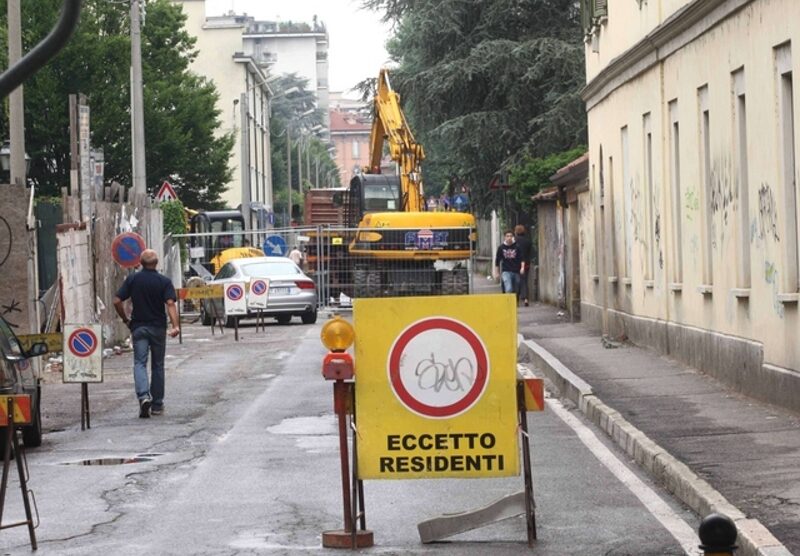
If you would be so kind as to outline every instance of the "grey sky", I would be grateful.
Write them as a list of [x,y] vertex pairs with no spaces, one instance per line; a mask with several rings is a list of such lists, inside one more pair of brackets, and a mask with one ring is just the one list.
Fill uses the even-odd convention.
[[[232,10],[238,14],[246,13],[258,19],[303,22],[311,23],[313,16],[317,15],[319,20],[325,23],[329,37],[329,80],[332,91],[346,91],[367,77],[377,77],[379,69],[388,59],[384,45],[389,36],[389,26],[381,22],[379,13],[361,9],[361,0],[206,0],[206,15],[218,15]],[[346,96],[354,96],[353,92]]]

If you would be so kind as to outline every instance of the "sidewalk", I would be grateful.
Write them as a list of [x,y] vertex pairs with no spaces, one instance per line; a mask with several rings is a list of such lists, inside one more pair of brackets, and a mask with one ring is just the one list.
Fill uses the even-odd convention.
[[530,307],[519,307],[520,358],[540,371],[593,422],[605,431],[658,481],[701,516],[716,511],[735,519],[739,533],[737,554],[779,556],[800,554],[800,415],[752,400],[728,390],[722,383],[647,349],[625,344],[614,347],[603,343],[600,333],[580,323],[572,323],[554,307],[536,303]]

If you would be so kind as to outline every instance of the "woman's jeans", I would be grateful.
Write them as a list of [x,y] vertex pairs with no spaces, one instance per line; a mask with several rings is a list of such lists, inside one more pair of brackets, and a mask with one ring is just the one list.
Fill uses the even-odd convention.
[[[133,330],[134,372],[135,390],[139,400],[152,398],[152,406],[157,408],[163,405],[165,379],[164,374],[164,367],[166,344],[166,327],[139,326]],[[147,370],[148,352],[151,356],[151,380],[148,385],[148,375]]]

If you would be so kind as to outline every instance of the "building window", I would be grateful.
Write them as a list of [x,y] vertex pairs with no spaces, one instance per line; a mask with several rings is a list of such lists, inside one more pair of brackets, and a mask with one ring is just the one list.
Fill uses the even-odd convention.
[[785,287],[787,292],[797,292],[800,288],[798,284],[800,273],[798,269],[797,191],[796,176],[794,111],[792,66],[791,55],[791,45],[787,43],[776,48],[775,53],[777,80],[779,119],[781,170],[782,185],[784,192],[784,204],[786,208],[786,222],[784,231],[786,248]]
[[653,158],[653,143],[651,125],[651,114],[646,112],[643,116],[644,161],[645,165],[644,171],[645,181],[644,201],[645,205],[645,224],[647,232],[647,242],[645,246],[646,252],[646,271],[645,280],[653,280],[656,245],[655,239],[654,210]]
[[681,210],[682,196],[680,184],[680,139],[678,115],[678,104],[676,99],[669,103],[669,117],[670,121],[669,140],[669,160],[672,208],[673,252],[673,282],[679,285],[682,281],[682,215]]
[[616,232],[615,234],[616,221],[615,216],[616,214],[614,202],[614,162],[613,157],[608,156],[608,180],[609,182],[607,190],[608,217],[607,230],[607,241],[606,250],[610,259],[607,265],[608,273],[616,277],[619,271],[617,265]]
[[736,145],[735,151],[737,156],[738,170],[738,217],[737,236],[740,256],[737,267],[737,287],[742,288],[750,288],[751,277],[750,260],[749,200],[748,156],[744,70],[740,69],[732,74],[732,82],[734,114],[733,128]]
[[352,155],[353,159],[358,159],[360,156],[360,145],[358,141],[353,139],[352,144]]
[[701,149],[700,158],[702,165],[703,203],[701,217],[703,221],[702,262],[703,266],[702,270],[703,286],[709,286],[713,284],[713,267],[712,262],[713,256],[712,249],[714,243],[711,204],[712,175],[711,170],[710,115],[707,84],[698,89],[698,104],[700,116],[700,137],[699,144]]
[[629,278],[632,266],[631,256],[632,243],[632,181],[630,167],[630,159],[628,127],[624,125],[620,132],[622,160],[623,194],[623,225],[624,229],[623,242],[624,257],[623,258],[624,266],[623,275]]

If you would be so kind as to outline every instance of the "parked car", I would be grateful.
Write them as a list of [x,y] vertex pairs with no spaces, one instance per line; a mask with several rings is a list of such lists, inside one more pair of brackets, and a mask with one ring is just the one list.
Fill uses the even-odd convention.
[[[206,281],[207,286],[232,282],[249,282],[255,278],[264,278],[269,280],[269,290],[267,308],[261,310],[264,316],[275,318],[279,324],[288,324],[293,316],[299,316],[304,324],[314,324],[317,319],[317,295],[315,282],[287,257],[250,257],[231,260],[225,263],[213,279]],[[203,325],[211,325],[214,315],[221,317],[225,315],[223,298],[204,300],[201,306],[201,316]],[[257,310],[248,306],[248,314],[237,318],[256,318]],[[226,325],[230,327],[235,324],[234,317],[226,317]]]
[[[43,343],[34,343],[29,350],[25,351],[10,325],[4,318],[0,316],[0,396],[7,394],[27,394],[31,396],[31,424],[19,426],[22,431],[23,442],[26,447],[37,447],[41,445],[42,439],[41,408],[41,391],[39,380],[35,375],[29,359],[47,353],[47,345]],[[1,446],[5,441],[5,436],[0,441]]]

